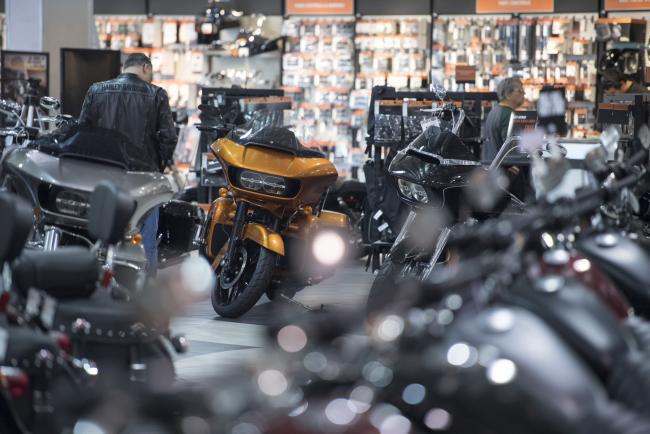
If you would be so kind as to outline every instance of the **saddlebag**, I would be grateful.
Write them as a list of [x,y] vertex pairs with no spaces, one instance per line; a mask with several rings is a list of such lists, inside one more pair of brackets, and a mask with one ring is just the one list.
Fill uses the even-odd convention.
[[147,383],[161,385],[171,384],[174,379],[174,370],[171,356],[163,341],[163,334],[167,328],[166,324],[159,325],[147,324],[141,320],[141,316],[132,303],[114,299],[107,291],[100,289],[88,298],[58,301],[52,329],[66,334],[71,338],[73,355],[78,358],[86,358],[95,362],[99,370],[98,376],[103,384],[111,384],[128,382]]

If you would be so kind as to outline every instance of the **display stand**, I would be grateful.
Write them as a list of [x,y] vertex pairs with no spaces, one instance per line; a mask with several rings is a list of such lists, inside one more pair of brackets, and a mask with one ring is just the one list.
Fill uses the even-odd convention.
[[[375,182],[372,187],[376,197],[370,198],[368,222],[368,244],[364,246],[370,250],[367,266],[374,271],[379,268],[383,258],[392,245],[400,225],[396,215],[386,216],[379,204],[385,203],[389,195],[395,194],[395,200],[399,200],[395,189],[386,173],[386,166],[390,159],[390,155],[410,143],[418,133],[419,118],[425,113],[422,109],[429,109],[441,102],[439,97],[435,92],[412,91],[398,91],[393,87],[377,86],[372,89],[370,109],[368,116],[368,134],[366,138],[366,151],[371,161]],[[498,100],[495,92],[450,92],[445,95],[445,103],[452,103],[464,108],[467,122],[477,119],[480,127],[484,104]],[[480,129],[465,140],[476,141],[480,144]],[[389,135],[376,134],[379,128],[384,128]]]

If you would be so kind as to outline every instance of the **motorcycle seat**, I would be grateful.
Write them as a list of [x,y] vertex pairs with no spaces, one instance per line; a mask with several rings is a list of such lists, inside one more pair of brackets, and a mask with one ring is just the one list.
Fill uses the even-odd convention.
[[53,251],[25,251],[21,257],[15,262],[12,268],[12,275],[17,289],[24,294],[31,288],[43,290],[53,297],[58,298],[70,298],[87,297],[94,292],[99,278],[100,266],[94,253],[87,249],[80,247],[66,247]]

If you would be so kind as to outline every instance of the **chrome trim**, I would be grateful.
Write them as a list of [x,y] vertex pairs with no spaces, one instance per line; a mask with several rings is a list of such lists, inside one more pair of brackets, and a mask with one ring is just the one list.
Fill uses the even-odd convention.
[[129,262],[117,259],[113,259],[113,265],[117,265],[132,269],[132,270],[137,271],[143,271],[145,267],[141,267],[131,262]]
[[423,274],[422,279],[424,281],[428,280],[430,275],[438,261],[446,245],[448,240],[451,233],[451,229],[446,227],[441,232],[439,236],[437,241],[435,250],[429,263]]

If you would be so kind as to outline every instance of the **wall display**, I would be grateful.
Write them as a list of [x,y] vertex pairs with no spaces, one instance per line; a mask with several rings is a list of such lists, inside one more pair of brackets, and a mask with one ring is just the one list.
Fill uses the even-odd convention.
[[91,84],[112,79],[119,75],[121,66],[121,51],[61,48],[61,79],[62,113],[78,117],[87,91]]
[[286,0],[285,7],[285,15],[291,15],[354,15],[354,0]]
[[644,10],[650,10],[650,0],[604,0],[604,9],[607,11]]
[[28,94],[38,98],[48,95],[49,91],[49,54],[40,52],[29,52],[7,51],[3,50],[0,54],[0,77],[2,98],[7,99],[23,104]]
[[517,13],[546,12],[554,12],[554,0],[476,0],[476,13]]
[[387,16],[379,18],[362,18],[357,20],[356,27],[355,45],[357,52],[357,70],[352,108],[354,109],[352,123],[355,127],[356,143],[365,144],[366,124],[371,91],[374,86],[385,85],[401,90],[406,89],[419,90],[428,88],[430,66],[429,31],[431,24],[430,16],[397,17]]
[[[540,91],[545,84],[562,84],[566,89],[574,135],[579,137],[592,135],[593,109],[596,99],[596,84],[597,80],[596,53],[595,15],[589,14],[581,17],[545,16],[516,18],[508,17],[440,17],[434,21],[432,41],[432,82],[453,91],[484,91],[495,90],[499,79],[508,76],[519,76],[523,81],[529,108],[538,99]],[[460,80],[455,76],[459,64],[476,67],[476,83],[464,77]]]
[[355,76],[354,43],[355,22],[353,17],[329,18],[307,17],[291,17],[284,22],[283,31],[286,42],[283,58],[283,86],[288,95],[292,95],[296,104],[297,119],[295,123],[296,135],[307,145],[331,148],[339,155],[346,156],[351,146],[349,99]]

